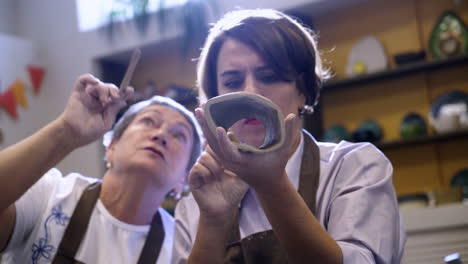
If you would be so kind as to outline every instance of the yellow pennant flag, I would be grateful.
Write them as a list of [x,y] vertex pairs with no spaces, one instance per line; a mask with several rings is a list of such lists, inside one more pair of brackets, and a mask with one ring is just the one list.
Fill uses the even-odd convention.
[[10,88],[13,92],[14,98],[17,104],[21,105],[25,110],[28,107],[26,98],[24,93],[25,89],[24,83],[22,81],[18,80],[16,80],[11,86]]

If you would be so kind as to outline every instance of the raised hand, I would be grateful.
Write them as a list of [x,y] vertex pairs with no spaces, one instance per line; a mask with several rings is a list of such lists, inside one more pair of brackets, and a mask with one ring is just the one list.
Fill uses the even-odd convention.
[[261,188],[268,188],[269,184],[277,177],[281,177],[286,176],[285,169],[287,161],[297,146],[299,137],[296,133],[300,133],[300,120],[296,115],[290,114],[284,119],[286,134],[284,144],[278,149],[272,152],[260,154],[254,153],[247,153],[239,151],[231,141],[230,136],[222,127],[217,127],[215,136],[211,136],[211,133],[205,133],[209,129],[206,124],[203,109],[197,107],[196,115],[207,138],[207,142],[219,160],[223,167],[239,176],[241,178],[254,189]]
[[72,139],[77,146],[85,145],[97,139],[110,129],[115,121],[118,111],[126,105],[125,101],[133,95],[133,88],[129,87],[123,93],[113,84],[104,83],[90,74],[86,74],[79,77],[77,81],[63,113],[59,118],[70,131],[74,135]]
[[193,195],[200,209],[200,212],[206,216],[217,218],[221,218],[232,214],[232,210],[237,209],[248,188],[247,184],[235,174],[227,170],[221,165],[219,160],[211,148],[207,146],[205,151],[200,157],[192,169],[189,176],[189,184]]

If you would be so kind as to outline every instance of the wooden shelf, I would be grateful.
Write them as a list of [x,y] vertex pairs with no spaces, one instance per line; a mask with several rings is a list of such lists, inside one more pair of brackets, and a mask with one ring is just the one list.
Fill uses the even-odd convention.
[[430,135],[417,137],[410,139],[401,140],[385,141],[376,144],[377,147],[383,151],[397,148],[402,147],[417,145],[431,143],[438,143],[450,141],[458,139],[468,138],[468,130],[466,131],[462,131],[444,134],[436,135]]
[[361,85],[370,83],[375,81],[379,81],[389,79],[394,79],[406,76],[412,74],[416,73],[423,72],[435,71],[454,66],[468,64],[468,56],[467,55],[463,56],[459,56],[445,59],[439,59],[430,61],[426,61],[400,66],[397,68],[386,71],[379,72],[366,75],[358,76],[352,78],[340,80],[332,80],[324,83],[322,90],[324,93],[348,86],[355,85]]

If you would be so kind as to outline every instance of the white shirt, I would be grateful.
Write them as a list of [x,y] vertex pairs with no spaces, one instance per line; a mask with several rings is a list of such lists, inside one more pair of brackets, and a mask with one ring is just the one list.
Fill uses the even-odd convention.
[[[5,255],[1,263],[51,263],[73,211],[84,189],[90,184],[98,180],[97,179],[85,177],[79,174],[73,173],[63,177],[57,169],[53,169],[48,172],[15,203],[16,209],[16,221],[13,234],[5,251]],[[86,234],[77,253],[76,259],[82,262],[90,264],[94,263],[99,264],[107,263],[118,264],[136,263],[138,259],[151,225],[130,225],[118,220],[110,214],[99,199],[92,213]],[[159,208],[165,232],[163,244],[156,263],[165,264],[170,262],[172,251],[174,220],[164,209]]]
[[[393,169],[390,162],[379,150],[369,143],[351,143],[343,141],[338,144],[316,142],[320,150],[320,176],[316,199],[317,212],[316,217],[322,226],[337,243],[343,252],[344,264],[353,264],[380,263],[391,264],[400,263],[405,241],[404,229],[400,218],[396,196],[392,182]],[[176,224],[174,238],[174,249],[172,263],[185,263],[188,258],[196,236],[199,217],[199,210],[194,197],[190,195],[178,202],[175,212]],[[241,239],[251,234],[271,229],[269,222],[255,197],[250,193],[251,197],[243,200],[239,222]],[[301,143],[287,164],[286,171],[293,185],[298,189],[298,184],[304,144],[301,138]],[[313,137],[306,132],[307,136]]]

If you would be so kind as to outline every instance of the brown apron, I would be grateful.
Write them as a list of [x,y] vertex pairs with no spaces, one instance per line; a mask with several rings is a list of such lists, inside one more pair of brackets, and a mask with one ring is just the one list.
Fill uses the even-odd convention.
[[[273,231],[269,230],[253,234],[240,240],[239,225],[239,215],[237,215],[237,224],[234,224],[231,233],[231,242],[226,249],[224,263],[231,264],[256,264],[260,263],[279,264],[288,263],[286,251],[281,246]],[[304,148],[301,166],[298,191],[301,196],[313,214],[316,215],[316,210],[315,206],[317,189],[318,188],[320,172],[320,155],[318,147],[308,134],[304,134]]]
[[[98,182],[87,187],[81,196],[79,201],[73,213],[59,246],[56,254],[52,263],[55,264],[85,264],[74,259],[77,252],[88,227],[89,222],[92,212],[99,197],[102,183]],[[157,212],[153,217],[150,230],[147,237],[138,261],[137,264],[152,264],[156,263],[165,236],[163,224],[159,212]]]

